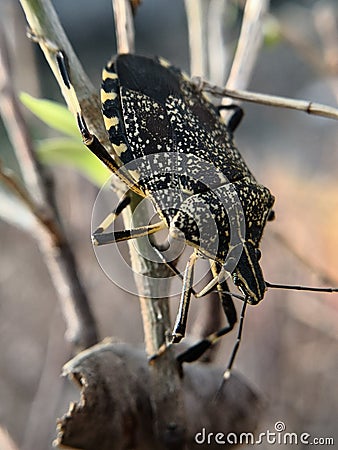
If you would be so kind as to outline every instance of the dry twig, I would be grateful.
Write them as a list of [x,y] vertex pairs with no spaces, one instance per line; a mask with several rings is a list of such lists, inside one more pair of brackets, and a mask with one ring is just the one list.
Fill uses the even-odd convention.
[[[133,272],[142,276],[134,276],[138,288],[145,339],[145,344],[148,356],[154,355],[165,342],[166,336],[170,330],[169,301],[169,289],[168,270],[165,265],[154,262],[141,255],[146,255],[142,238],[133,242],[129,241],[129,247]],[[152,372],[152,389],[151,399],[156,418],[157,432],[161,443],[170,448],[174,445],[178,449],[184,447],[185,418],[181,383],[174,356],[171,350],[168,350],[164,356],[153,363]],[[118,53],[131,53],[134,48],[133,22],[129,0],[113,0],[113,4],[117,36],[117,47]],[[147,212],[146,205],[139,205],[139,197],[133,194],[131,205],[132,212],[138,205],[138,214],[133,216],[133,226],[143,225]],[[125,226],[130,227],[130,215],[128,211],[124,216]],[[162,287],[159,293],[159,283]],[[158,278],[162,279],[160,284]]]
[[229,76],[226,85],[228,89],[245,89],[247,86],[252,74],[255,63],[256,64],[257,58],[261,45],[263,37],[262,34],[262,25],[264,17],[269,7],[269,0],[247,0],[245,6],[243,19],[240,36],[238,42],[236,51]]
[[4,37],[0,35],[0,110],[18,159],[28,193],[6,172],[2,170],[2,177],[11,188],[24,202],[37,218],[36,236],[41,250],[43,254],[60,301],[67,328],[67,338],[75,346],[75,350],[81,350],[97,342],[97,332],[95,322],[90,309],[88,299],[79,279],[73,253],[69,245],[58,220],[58,214],[53,199],[54,195],[51,184],[42,168],[37,162],[32,145],[11,81],[11,76],[7,51]]
[[263,105],[296,110],[305,112],[311,115],[315,115],[327,118],[338,120],[338,109],[333,107],[305,100],[297,100],[289,98],[240,90],[233,90],[211,85],[207,82],[196,78],[196,83],[201,90],[208,92],[216,96],[227,97]]

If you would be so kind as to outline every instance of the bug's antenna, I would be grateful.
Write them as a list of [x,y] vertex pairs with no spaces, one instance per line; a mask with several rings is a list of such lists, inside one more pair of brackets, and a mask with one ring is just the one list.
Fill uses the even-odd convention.
[[308,291],[315,292],[326,292],[331,293],[338,292],[338,288],[326,287],[314,287],[295,285],[288,285],[272,283],[265,281],[266,287],[268,288],[272,288],[290,290]]

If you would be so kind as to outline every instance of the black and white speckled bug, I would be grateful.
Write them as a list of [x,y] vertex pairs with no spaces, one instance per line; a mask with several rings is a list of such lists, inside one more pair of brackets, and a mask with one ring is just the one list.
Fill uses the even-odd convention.
[[[78,115],[78,123],[85,145],[94,153],[136,193],[151,200],[160,218],[158,223],[131,230],[105,232],[113,220],[130,203],[127,195],[115,211],[108,216],[93,235],[94,244],[100,245],[149,235],[165,228],[169,229],[169,237],[183,240],[194,249],[185,271],[180,305],[172,335],[172,343],[180,342],[185,333],[190,297],[192,292],[198,297],[204,295],[216,286],[229,324],[192,347],[178,357],[180,363],[193,361],[200,357],[210,346],[234,327],[237,317],[232,298],[235,294],[229,293],[226,277],[230,273],[244,300],[237,341],[228,366],[228,374],[239,346],[246,304],[256,304],[263,299],[266,289],[275,286],[265,282],[259,262],[260,256],[259,245],[266,222],[273,219],[274,198],[268,189],[256,181],[233,142],[233,132],[242,117],[242,110],[233,105],[234,112],[227,125],[222,119],[219,109],[210,102],[185,75],[165,61],[127,54],[118,56],[104,68],[101,94],[103,117],[116,157],[116,161],[88,130],[80,111]],[[193,289],[193,271],[196,259],[201,256],[210,259],[213,279],[202,291],[196,294]],[[65,86],[72,89],[63,52],[58,52],[57,58]],[[175,269],[158,251],[164,263]],[[210,227],[210,217],[215,227]]]

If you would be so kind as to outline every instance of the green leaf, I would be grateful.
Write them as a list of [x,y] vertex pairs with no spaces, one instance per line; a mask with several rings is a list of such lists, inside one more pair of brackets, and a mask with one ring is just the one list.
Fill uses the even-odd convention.
[[263,28],[264,44],[268,46],[275,46],[275,45],[280,43],[282,36],[280,30],[280,26],[278,22],[275,18],[271,17],[268,17],[263,24]]
[[54,165],[64,165],[76,169],[97,186],[100,187],[106,182],[111,175],[111,171],[98,160],[96,156],[91,153],[82,143],[81,141],[65,138],[54,138],[41,141],[37,147],[37,152],[39,160],[43,163]]
[[34,114],[41,120],[49,126],[69,136],[79,138],[80,134],[74,117],[67,107],[59,103],[49,100],[35,98],[26,93],[21,93],[20,98],[21,102]]

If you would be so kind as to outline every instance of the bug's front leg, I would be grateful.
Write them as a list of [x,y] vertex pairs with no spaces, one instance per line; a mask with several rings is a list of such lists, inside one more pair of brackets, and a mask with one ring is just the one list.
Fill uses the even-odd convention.
[[93,244],[98,246],[118,242],[124,241],[149,235],[165,228],[166,224],[162,221],[154,224],[150,224],[128,230],[115,231],[111,232],[105,232],[109,227],[130,203],[131,200],[129,195],[127,194],[115,209],[105,217],[105,218],[99,225],[92,234],[92,240]]
[[[179,307],[176,318],[174,327],[169,340],[160,347],[156,353],[149,357],[149,362],[151,363],[166,352],[173,344],[180,342],[185,335],[189,308],[192,293],[196,294],[192,288],[194,269],[197,257],[197,253],[195,250],[190,257],[186,266],[183,278],[183,284]],[[166,265],[172,269],[173,273],[182,277],[177,269],[165,260],[163,254],[161,258]],[[155,247],[157,251],[156,253],[161,254]]]
[[[232,298],[233,294],[230,292],[226,281],[219,283],[220,275],[220,271],[218,271],[214,262],[211,267],[213,278],[207,286],[207,289],[203,289],[200,293],[194,293],[195,297],[199,298],[209,293],[216,285],[217,289],[224,313],[228,321],[228,325],[213,333],[207,336],[196,344],[177,356],[177,361],[180,366],[185,362],[192,362],[198,359],[223,336],[232,330],[237,321],[237,313]],[[194,252],[188,261],[183,279],[183,286],[179,309],[176,319],[175,325],[172,334],[172,339],[169,345],[163,345],[156,354],[151,357],[150,361],[154,360],[165,352],[172,344],[180,342],[185,335],[187,321],[187,317],[192,291],[193,275],[195,263],[198,256],[197,252]]]
[[183,285],[179,308],[176,319],[172,334],[172,343],[176,343],[180,342],[185,335],[189,308],[191,299],[194,269],[197,257],[197,253],[195,250],[190,257],[187,263],[183,279]]
[[119,164],[115,160],[96,136],[89,131],[85,120],[75,91],[71,81],[67,57],[64,51],[60,49],[53,49],[57,65],[65,88],[68,94],[67,96],[70,100],[70,108],[76,117],[78,127],[82,137],[83,142],[91,152],[95,154],[103,163],[127,185],[129,189],[141,196],[144,197],[144,193],[137,185],[133,179],[129,175],[127,171]]
[[[228,285],[226,281],[217,284],[217,290],[221,303],[222,307],[228,323],[226,326],[215,332],[210,334],[182,353],[178,355],[177,360],[180,365],[186,362],[192,362],[198,359],[222,337],[232,331],[237,321],[237,313],[232,299],[232,295],[229,291]],[[213,279],[217,279],[218,273],[215,265],[212,265],[212,272],[215,278]]]
[[131,200],[129,195],[127,194],[114,210],[105,217],[105,218],[95,230],[92,236],[94,237],[103,233],[105,233],[103,232],[109,228],[109,227],[117,218],[130,203]]
[[132,229],[127,230],[115,231],[107,233],[103,233],[100,229],[99,232],[93,233],[92,240],[93,240],[93,244],[99,246],[138,238],[150,235],[155,233],[166,228],[166,224],[162,221],[157,223],[143,226]]

